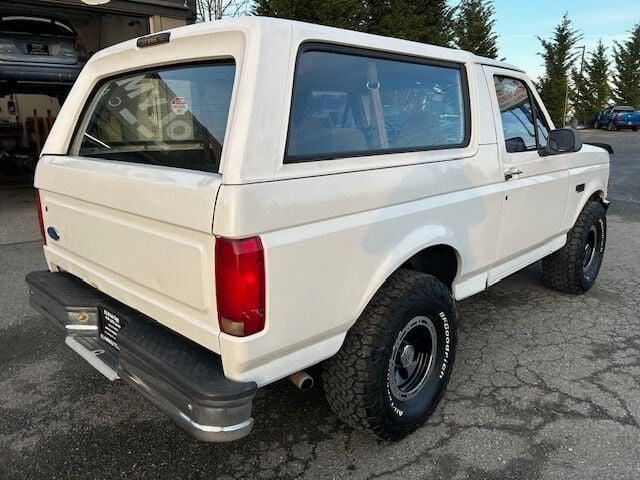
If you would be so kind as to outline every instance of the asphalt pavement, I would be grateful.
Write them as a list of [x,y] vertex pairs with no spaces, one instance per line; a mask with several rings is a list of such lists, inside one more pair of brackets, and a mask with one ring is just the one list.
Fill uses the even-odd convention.
[[255,429],[247,438],[228,444],[203,444],[191,438],[124,384],[109,382],[64,345],[61,332],[30,310],[23,278],[28,271],[45,268],[30,189],[0,188],[0,479],[103,478],[206,479],[269,478],[578,479],[640,479],[640,182],[640,133],[628,132],[584,131],[585,141],[609,142],[617,150],[612,162],[608,244],[602,269],[594,289],[578,298],[545,289],[538,263],[458,305],[461,324],[459,352],[452,381],[441,405],[423,428],[398,443],[381,442],[341,424],[325,402],[320,386],[303,395],[285,380],[260,390],[254,404]]

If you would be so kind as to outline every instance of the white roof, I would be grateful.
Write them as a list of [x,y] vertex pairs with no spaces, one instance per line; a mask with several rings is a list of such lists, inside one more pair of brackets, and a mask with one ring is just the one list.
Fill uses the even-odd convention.
[[[261,35],[267,38],[281,37],[280,34],[285,33],[300,42],[315,40],[364,47],[384,51],[462,62],[468,62],[494,66],[523,72],[523,70],[511,64],[480,56],[458,49],[441,47],[428,44],[331,27],[289,20],[254,16],[243,17],[205,22],[172,29],[172,38],[183,37],[200,36],[223,31],[242,31],[249,35]],[[111,54],[124,49],[135,47],[135,39],[108,48],[96,53],[97,57]]]

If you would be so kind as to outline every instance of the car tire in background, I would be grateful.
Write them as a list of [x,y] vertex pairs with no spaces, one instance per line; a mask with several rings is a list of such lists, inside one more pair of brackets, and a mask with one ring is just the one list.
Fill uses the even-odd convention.
[[410,270],[400,269],[391,276],[378,291],[348,334],[340,351],[323,365],[323,383],[328,402],[340,419],[353,426],[387,440],[399,439],[420,427],[432,413],[442,398],[449,380],[455,357],[457,338],[457,320],[454,302],[450,290],[434,276]]

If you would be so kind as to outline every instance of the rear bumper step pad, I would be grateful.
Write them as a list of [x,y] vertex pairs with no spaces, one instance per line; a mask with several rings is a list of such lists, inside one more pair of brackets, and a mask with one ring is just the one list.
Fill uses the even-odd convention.
[[42,315],[52,321],[64,330],[70,336],[98,336],[98,305],[107,298],[98,291],[70,274],[64,273],[55,273],[47,271],[38,271],[27,274],[26,281],[29,287],[29,304]]
[[[253,382],[235,382],[224,377],[221,359],[218,355],[167,329],[140,313],[121,304],[67,273],[33,272],[26,277],[30,293],[30,303],[35,309],[67,332],[67,344],[110,380],[120,377],[192,435],[203,441],[229,441],[238,439],[248,434],[252,429],[251,404],[258,386]],[[117,336],[119,352],[98,338],[98,312],[102,306],[127,321]],[[76,328],[79,311],[88,314],[86,324],[95,328],[89,331]]]

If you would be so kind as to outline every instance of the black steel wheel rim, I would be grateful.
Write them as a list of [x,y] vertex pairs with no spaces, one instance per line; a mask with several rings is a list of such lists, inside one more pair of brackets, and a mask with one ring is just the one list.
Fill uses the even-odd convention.
[[585,272],[589,270],[594,263],[596,255],[600,248],[601,236],[598,231],[596,225],[592,225],[589,230],[585,244],[583,255],[582,267]]
[[409,321],[398,334],[390,357],[388,373],[388,382],[391,391],[396,398],[403,401],[409,400],[417,395],[422,389],[433,371],[438,348],[438,338],[436,329],[432,320],[426,316],[416,316]]

